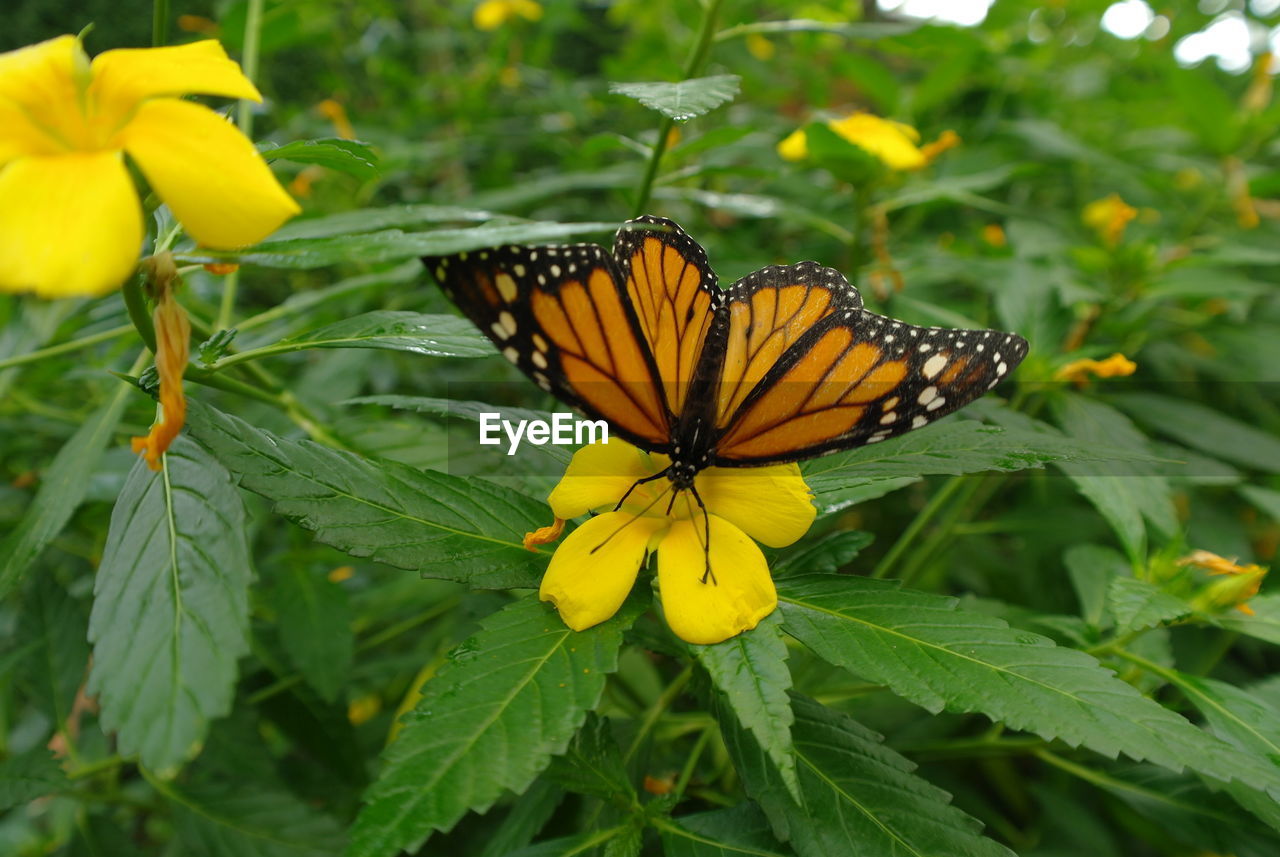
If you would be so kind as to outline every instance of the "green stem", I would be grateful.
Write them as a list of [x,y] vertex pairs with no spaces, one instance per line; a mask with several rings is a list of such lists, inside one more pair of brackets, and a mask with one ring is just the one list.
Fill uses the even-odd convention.
[[[715,25],[723,0],[710,0],[706,8],[695,45],[683,70],[682,81],[695,77],[705,63],[715,36]],[[675,121],[667,116],[662,122],[641,185],[633,215],[638,217],[646,212],[662,158],[665,154]]]
[[678,800],[683,796],[699,760],[713,732],[715,727],[709,725],[702,730],[696,742],[687,759],[674,788],[674,792]]
[[959,491],[951,503],[947,512],[920,546],[909,557],[897,576],[906,585],[914,585],[917,579],[937,556],[939,552],[945,550],[948,542],[954,535],[956,526],[968,519],[987,502],[992,492],[979,496],[983,486],[989,484],[988,474],[975,474],[964,480],[964,489]]
[[170,9],[169,0],[153,0],[152,47],[162,47],[166,45],[169,27]]
[[154,326],[150,312],[147,307],[145,297],[142,291],[142,278],[138,275],[133,275],[126,279],[122,286],[122,293],[128,314],[133,326],[138,332],[147,347],[152,353],[156,353],[156,340]]
[[125,325],[119,327],[27,353],[6,359],[0,360],[0,370],[33,362],[37,362],[47,357],[51,357],[75,351],[117,338],[135,329],[133,325]]
[[68,778],[73,780],[86,778],[122,766],[127,761],[121,756],[112,756],[93,762],[87,763],[67,773]]
[[[259,68],[259,54],[263,7],[263,0],[248,0],[241,63],[241,68],[245,76],[252,82],[256,81]],[[252,102],[242,99],[237,107],[236,125],[246,137],[252,138],[253,124]]]
[[[260,41],[263,7],[263,0],[248,0],[241,63],[242,71],[251,82],[256,81],[258,74]],[[238,269],[225,275],[216,325],[216,329],[228,329],[232,323],[240,273]],[[242,98],[237,105],[236,124],[246,138],[252,139],[254,119],[253,102]]]
[[624,757],[624,763],[630,763],[649,733],[665,711],[671,706],[691,679],[693,674],[693,665],[689,664],[671,683],[654,702],[647,711]]
[[909,756],[916,761],[1012,755],[1034,752],[1047,746],[1048,742],[1040,738],[1028,736],[1027,737],[997,738],[984,737],[912,746],[895,746],[895,749]]
[[915,540],[923,529],[941,510],[951,498],[963,486],[963,477],[953,475],[948,481],[928,502],[907,527],[874,569],[870,576],[879,580],[887,577],[899,559]]

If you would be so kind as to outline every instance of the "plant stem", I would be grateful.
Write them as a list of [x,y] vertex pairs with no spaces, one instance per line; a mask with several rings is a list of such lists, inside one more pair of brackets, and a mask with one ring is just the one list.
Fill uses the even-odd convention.
[[[258,75],[260,38],[263,7],[263,0],[248,0],[241,63],[242,71],[251,82],[255,82]],[[226,329],[231,326],[238,287],[239,273],[238,268],[225,275],[222,294],[215,329]],[[237,105],[236,124],[245,137],[251,140],[254,122],[253,103],[246,99],[241,99]]]
[[[632,217],[637,217],[644,214],[649,202],[660,164],[667,148],[675,120],[665,116],[658,129],[658,138],[655,142],[641,185]],[[723,0],[710,0],[706,7],[695,46],[683,70],[682,81],[695,77],[705,63],[714,39],[716,22]]]
[[953,475],[948,481],[928,502],[907,527],[871,573],[870,577],[880,579],[887,577],[895,564],[924,528],[941,510],[950,499],[963,485],[963,477]]
[[153,48],[166,46],[169,26],[170,8],[169,0],[153,0],[152,43]]
[[624,757],[624,763],[630,762],[649,733],[662,715],[673,703],[691,679],[693,674],[693,665],[689,664],[684,669],[667,687],[648,709]]
[[0,360],[0,370],[33,362],[37,362],[47,357],[51,357],[75,351],[117,338],[135,329],[133,325],[126,325],[73,340],[5,359]]
[[141,284],[142,278],[138,275],[133,275],[126,279],[122,286],[122,293],[129,316],[133,326],[138,332],[146,346],[153,354],[156,350],[156,341],[154,325],[143,294]]
[[714,730],[715,726],[709,725],[701,731],[697,740],[687,759],[674,788],[674,792],[678,799],[683,796],[699,760]]

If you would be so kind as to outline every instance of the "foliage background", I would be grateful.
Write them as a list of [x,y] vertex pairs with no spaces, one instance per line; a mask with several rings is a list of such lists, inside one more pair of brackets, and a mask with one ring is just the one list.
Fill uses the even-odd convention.
[[[498,359],[451,311],[414,258],[422,252],[552,235],[555,223],[616,223],[631,215],[662,118],[609,89],[609,82],[679,80],[706,10],[674,0],[544,4],[542,17],[478,32],[467,3],[286,0],[263,7],[256,137],[266,145],[336,137],[335,101],[365,146],[326,144],[323,166],[277,159],[306,216],[244,259],[233,314],[223,311],[224,278],[194,269],[182,296],[202,340],[232,322],[235,342],[197,354],[193,374],[236,380],[238,393],[194,384],[189,436],[171,451],[165,482],[138,466],[126,443],[151,421],[153,402],[106,371],[128,372],[140,349],[119,297],[51,304],[0,298],[0,640],[0,854],[355,854],[777,854],[1268,855],[1278,846],[1280,600],[1265,584],[1246,615],[1217,580],[1175,561],[1195,549],[1265,565],[1280,542],[1279,302],[1276,298],[1277,111],[1266,76],[1178,66],[1170,48],[1229,7],[1275,27],[1243,2],[1159,3],[1167,34],[1121,41],[1098,26],[1108,2],[996,3],[978,28],[889,21],[865,4],[723,2],[704,73],[741,76],[736,99],[682,125],[647,210],[675,218],[706,246],[723,284],[764,265],[812,258],[860,274],[869,307],[919,324],[989,324],[1026,335],[1033,352],[1000,397],[900,441],[807,466],[825,514],[805,542],[773,557],[784,605],[779,615],[736,643],[697,651],[672,638],[638,594],[619,618],[574,639],[526,596],[546,560],[511,546],[546,517],[547,463],[466,457],[474,424],[442,416],[442,399],[498,397],[532,407],[550,407]],[[820,166],[781,162],[774,145],[803,123],[859,107],[911,123],[929,140],[953,128],[965,142],[930,167],[864,194]],[[0,50],[95,24],[90,51],[151,42],[150,3],[26,3],[6,7]],[[214,34],[241,56],[249,3],[173,3],[173,41]],[[1138,362],[1137,375],[1078,388],[1052,381],[1067,361],[1120,351]],[[1080,220],[1084,205],[1114,192],[1139,212],[1113,247]],[[906,287],[893,292],[885,263],[870,253],[874,202],[888,214],[887,250]],[[411,522],[451,527],[451,539],[425,540]],[[531,657],[551,665],[522,679],[509,671]],[[572,234],[608,242],[607,228],[575,227]]]

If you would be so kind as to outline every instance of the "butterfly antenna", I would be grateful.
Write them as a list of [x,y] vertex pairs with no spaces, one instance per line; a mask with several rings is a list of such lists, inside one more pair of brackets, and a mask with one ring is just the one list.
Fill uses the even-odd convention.
[[[664,498],[668,490],[672,490],[671,485],[652,500],[647,506],[614,531],[601,542],[590,550],[589,553],[593,554],[604,546],[629,525],[633,523],[645,514]],[[655,477],[650,477],[640,480],[636,483],[650,481]],[[621,502],[617,505],[621,506]]]
[[709,580],[712,585],[718,585],[710,563],[710,532],[709,513],[695,486],[691,485],[689,489],[703,515],[705,539],[702,544],[704,552],[704,573],[700,581],[705,585]]

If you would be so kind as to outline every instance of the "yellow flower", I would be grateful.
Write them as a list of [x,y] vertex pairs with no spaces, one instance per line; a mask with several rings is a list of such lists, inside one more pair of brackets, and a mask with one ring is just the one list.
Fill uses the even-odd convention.
[[1001,225],[997,223],[989,223],[984,226],[981,232],[982,239],[985,243],[994,248],[1002,248],[1006,247],[1008,242],[1006,234]]
[[[875,157],[891,169],[899,171],[912,171],[922,169],[943,151],[959,144],[959,138],[953,131],[947,131],[935,142],[919,148],[920,133],[912,126],[863,112],[856,112],[842,119],[829,121],[827,125],[837,134]],[[808,144],[804,129],[798,129],[778,144],[777,151],[784,160],[798,161],[808,158]]]
[[541,5],[533,0],[484,0],[476,6],[473,15],[473,23],[476,28],[483,31],[494,31],[517,16],[533,21],[539,20],[544,12]]
[[1254,615],[1255,611],[1245,602],[1257,594],[1268,569],[1255,564],[1243,565],[1205,550],[1197,550],[1179,560],[1177,565],[1199,567],[1224,578],[1208,584],[1192,601],[1198,609],[1204,610],[1234,607],[1247,615]]
[[1136,218],[1139,211],[1126,203],[1116,192],[1105,197],[1091,202],[1084,207],[1082,214],[1082,222],[1097,233],[1108,246],[1117,246],[1129,222]]
[[[707,508],[706,518],[689,491],[679,493],[672,504],[672,483],[664,477],[638,485],[636,481],[662,472],[671,463],[665,455],[646,453],[614,437],[606,443],[587,446],[578,451],[548,500],[557,518],[573,518],[594,510],[604,510],[573,531],[556,551],[541,584],[540,599],[553,602],[567,625],[578,631],[607,620],[621,607],[649,553],[657,553],[657,575],[664,615],[673,632],[690,643],[713,644],[750,629],[776,608],[777,598],[765,558],[752,538],[772,547],[786,546],[803,536],[816,516],[810,493],[794,463],[747,469],[709,468],[696,475],[695,487]],[[709,553],[702,547],[709,527]]]
[[120,284],[136,266],[144,233],[141,206],[123,157],[126,153],[193,238],[205,246],[227,249],[256,243],[300,210],[277,182],[251,142],[215,111],[177,96],[192,93],[262,100],[257,90],[215,40],[175,47],[109,50],[89,61],[76,37],[64,36],[0,55],[0,291],[32,291],[44,297],[102,294]]

